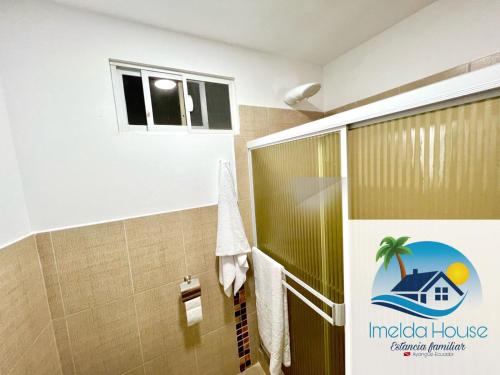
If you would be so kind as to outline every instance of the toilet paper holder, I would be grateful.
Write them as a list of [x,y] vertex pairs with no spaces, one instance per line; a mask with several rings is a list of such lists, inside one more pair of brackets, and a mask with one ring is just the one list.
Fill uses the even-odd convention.
[[201,296],[201,288],[200,283],[198,278],[194,277],[194,278],[190,275],[184,277],[184,282],[180,283],[181,298],[184,303],[188,301]]

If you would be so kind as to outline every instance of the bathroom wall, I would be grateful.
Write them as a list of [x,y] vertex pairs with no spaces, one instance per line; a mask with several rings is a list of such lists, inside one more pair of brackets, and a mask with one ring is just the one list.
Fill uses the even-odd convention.
[[1,313],[0,326],[0,374],[17,375],[40,374],[47,375],[54,375],[61,374],[61,370],[54,338],[52,322],[50,318],[50,314],[34,236],[30,236],[0,250],[0,309]]
[[[325,66],[323,75],[324,95],[324,110],[328,111],[333,109],[434,74],[492,54],[500,52],[498,41],[500,37],[500,29],[497,22],[500,17],[500,2],[496,0],[440,0],[435,2],[359,46],[347,52]],[[495,58],[500,62],[500,55]],[[450,74],[459,72],[447,72]]]
[[[285,107],[280,98],[286,90],[300,83],[321,80],[322,71],[320,66],[162,30],[134,23],[63,7],[47,1],[7,0],[0,4],[0,48],[2,52],[0,72],[3,76],[14,141],[25,189],[26,199],[33,230],[40,231],[119,219],[128,217],[209,205],[216,202],[217,159],[233,159],[233,138],[228,135],[119,134],[117,125],[108,59],[112,58],[235,77],[238,103],[271,107]],[[322,107],[321,93],[312,99],[311,108]]]
[[[153,374],[234,375],[240,371],[236,324],[240,323],[241,336],[249,335],[250,357],[255,363],[259,344],[256,321],[253,279],[251,271],[245,286],[246,305],[234,306],[233,299],[225,296],[218,283],[215,253],[217,214],[217,205],[192,209],[37,234],[36,241],[44,278],[54,331],[63,374],[107,374]],[[322,113],[296,111],[263,107],[241,106],[242,132],[235,140],[240,202],[247,232],[251,235],[246,156],[246,142],[250,139],[293,126],[321,117]],[[184,308],[179,299],[179,284],[187,273],[199,277],[201,282],[204,320],[200,325],[187,328]],[[242,322],[235,315],[235,310],[246,312],[247,320]],[[36,254],[31,253],[31,259],[37,261]]]
[[9,118],[6,105],[3,87],[0,78],[0,174],[1,178],[0,189],[0,247],[4,244],[10,243],[28,234],[30,230],[28,215],[24,199],[24,194],[23,187],[18,166],[17,157],[12,138]]
[[[235,374],[239,372],[232,299],[226,298],[218,286],[214,251],[217,219],[216,205],[195,209],[40,234],[36,236],[47,288],[49,304],[64,374]],[[179,300],[179,284],[187,273],[199,277],[201,282],[204,319],[201,324],[188,328],[183,305]]]
[[[303,82],[321,80],[321,67],[309,64],[61,7],[44,1],[4,1],[0,3],[0,72],[4,79],[5,104],[0,104],[2,157],[2,183],[2,215],[0,245],[31,233],[38,233],[0,251],[0,292],[8,318],[0,333],[0,373],[15,374],[197,374],[232,375],[239,372],[241,361],[249,361],[246,345],[256,354],[258,344],[252,274],[237,302],[224,296],[218,284],[215,253],[217,159],[233,159],[236,146],[238,185],[246,230],[251,232],[245,151],[245,141],[322,116],[322,112],[299,112],[282,109],[281,95],[289,88]],[[241,106],[241,135],[119,134],[117,128],[108,61],[109,57],[235,77],[238,102],[261,107]],[[187,273],[201,278],[204,316],[203,324],[187,329],[177,286]],[[307,108],[315,109],[323,103],[318,95]],[[133,219],[127,218],[159,212],[167,213]]]

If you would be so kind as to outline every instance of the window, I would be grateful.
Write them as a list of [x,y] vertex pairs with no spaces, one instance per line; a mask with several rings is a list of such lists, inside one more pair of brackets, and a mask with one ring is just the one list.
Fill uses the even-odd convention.
[[149,131],[166,130],[202,132],[233,132],[238,119],[234,97],[234,81],[230,79],[224,79],[203,75],[164,69],[152,68],[115,62],[111,61],[111,65],[116,107],[120,130],[130,130]]
[[435,300],[438,301],[447,301],[448,299],[448,287],[436,287],[435,290]]

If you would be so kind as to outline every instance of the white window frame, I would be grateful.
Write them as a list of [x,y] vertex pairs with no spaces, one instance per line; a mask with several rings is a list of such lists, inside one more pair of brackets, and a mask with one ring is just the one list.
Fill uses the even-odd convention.
[[[221,77],[200,73],[196,73],[172,69],[167,69],[151,66],[125,62],[110,60],[110,64],[118,126],[120,132],[169,132],[203,134],[231,134],[235,135],[239,134],[239,113],[237,105],[234,79],[230,77]],[[202,109],[203,127],[196,126],[192,128],[190,112],[186,109],[190,101],[187,88],[187,80],[191,80],[200,82],[200,94],[205,82],[219,83],[228,85],[230,106],[231,121],[232,129],[210,129],[209,126],[206,104],[206,97],[200,98],[205,102],[205,106],[202,105]],[[175,80],[182,81],[183,93],[183,103],[181,103],[181,111],[184,115],[185,120],[185,124],[177,125],[158,125],[154,124],[152,109],[151,96],[149,85],[149,77],[157,77]],[[124,74],[142,77],[145,103],[147,124],[141,125],[132,125],[128,123],[128,119],[122,77]]]
[[186,79],[186,81],[188,80],[197,83],[199,87],[200,92],[201,112],[203,126],[196,126],[194,129],[192,124],[191,122],[191,128],[194,130],[209,129],[208,111],[207,107],[206,94],[205,85],[205,81],[199,81],[190,79]]
[[[145,102],[147,125],[147,129],[150,131],[159,131],[166,130],[177,131],[188,125],[188,118],[189,114],[186,110],[187,96],[187,90],[186,81],[181,74],[179,75],[167,73],[163,73],[146,70],[141,70],[142,83],[143,87]],[[179,99],[181,115],[181,124],[173,124],[163,125],[155,124],[154,121],[153,111],[151,97],[151,92],[149,82],[149,77],[174,80],[182,82],[182,92],[179,90]]]

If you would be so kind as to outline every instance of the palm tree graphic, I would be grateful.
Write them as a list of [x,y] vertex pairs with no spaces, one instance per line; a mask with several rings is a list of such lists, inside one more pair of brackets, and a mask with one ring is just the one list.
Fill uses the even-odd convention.
[[388,236],[381,241],[379,250],[377,252],[376,257],[376,261],[383,257],[384,259],[384,268],[387,270],[389,264],[393,256],[396,256],[400,269],[401,279],[404,279],[407,275],[405,266],[401,257],[402,254],[411,255],[412,251],[408,247],[404,246],[405,242],[411,237],[404,236],[397,239],[393,237]]

